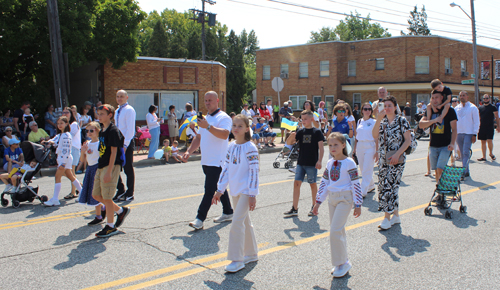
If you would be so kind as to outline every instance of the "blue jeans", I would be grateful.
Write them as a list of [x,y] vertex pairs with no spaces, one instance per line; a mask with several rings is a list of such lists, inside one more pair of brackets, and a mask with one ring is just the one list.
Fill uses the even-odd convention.
[[470,151],[472,143],[472,137],[475,135],[471,134],[458,134],[457,137],[456,142],[458,145],[459,149],[461,153],[462,161],[462,165],[465,169],[465,173],[469,173],[469,169]]
[[149,147],[148,158],[152,158],[157,150],[159,145],[160,129],[160,127],[155,127],[157,128],[150,129],[149,131],[151,135],[151,141]]
[[313,166],[307,166],[297,165],[296,169],[295,180],[303,182],[305,178],[306,173],[307,175],[307,182],[311,184],[316,183],[317,179],[317,169]]
[[442,169],[446,166],[450,157],[451,153],[452,152],[448,150],[448,146],[443,146],[445,147],[429,147],[430,152],[429,153],[429,157],[431,165],[431,170],[436,170],[437,168]]

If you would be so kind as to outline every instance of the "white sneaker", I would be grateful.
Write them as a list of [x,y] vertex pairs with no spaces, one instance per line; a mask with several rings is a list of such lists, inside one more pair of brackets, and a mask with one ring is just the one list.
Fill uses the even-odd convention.
[[391,225],[392,226],[396,224],[400,224],[401,222],[401,220],[399,216],[393,215],[390,221]]
[[289,171],[293,173],[296,173],[296,168],[294,167],[295,168],[290,168]]
[[245,256],[244,259],[244,264],[248,264],[249,263],[258,261],[258,255],[253,255],[249,256]]
[[43,205],[48,207],[53,206],[59,206],[60,204],[59,200],[50,199],[49,201],[43,203]]
[[234,214],[223,214],[219,217],[214,219],[213,221],[216,223],[220,223],[228,221],[232,221],[233,215]]
[[382,230],[386,230],[391,228],[391,222],[386,218],[384,218],[384,220],[382,222],[379,226]]
[[203,229],[203,221],[200,221],[202,220],[196,218],[193,222],[189,223],[189,227],[190,226],[197,230]]
[[227,271],[232,273],[237,272],[244,268],[245,268],[245,264],[242,262],[238,261],[234,261],[225,267],[226,272]]
[[340,278],[345,276],[349,271],[352,267],[352,264],[348,261],[347,262],[341,265],[334,268],[332,275],[336,278]]
[[7,184],[4,190],[5,193],[6,191],[6,193],[10,192],[10,190],[14,187],[10,184]]

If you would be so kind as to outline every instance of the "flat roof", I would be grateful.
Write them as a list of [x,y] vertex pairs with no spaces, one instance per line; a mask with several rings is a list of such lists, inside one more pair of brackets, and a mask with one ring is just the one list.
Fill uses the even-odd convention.
[[[437,35],[422,36],[405,35],[401,36],[395,36],[379,38],[374,39],[370,39],[351,41],[340,41],[340,40],[320,42],[314,43],[309,43],[293,45],[260,49],[256,51],[272,50],[274,49],[289,48],[303,46],[316,45],[320,44],[335,43],[354,43],[368,41],[374,41],[387,40],[397,38],[431,38],[429,37],[436,38],[441,38],[458,42],[464,42],[462,43],[473,44],[470,42],[465,41]],[[479,47],[483,47],[496,50],[500,50],[500,49],[492,47],[481,45],[476,45]]]
[[207,64],[214,64],[222,66],[223,68],[227,67],[221,63],[217,61],[206,61],[200,60],[182,59],[166,58],[156,57],[152,57],[140,56],[136,58],[139,60],[149,60],[158,61],[171,62],[188,63]]

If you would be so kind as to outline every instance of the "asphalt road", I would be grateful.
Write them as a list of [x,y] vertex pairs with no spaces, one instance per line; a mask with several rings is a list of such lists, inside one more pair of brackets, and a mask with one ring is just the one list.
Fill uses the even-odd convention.
[[[129,204],[131,212],[121,229],[124,233],[105,239],[98,239],[93,235],[103,227],[85,225],[92,219],[91,208],[77,204],[74,200],[62,203],[61,207],[45,208],[36,201],[32,204],[24,203],[17,209],[10,207],[0,209],[0,271],[2,275],[1,289],[298,289],[496,289],[500,282],[498,254],[500,250],[498,240],[500,236],[498,206],[500,202],[497,188],[500,183],[498,162],[471,162],[471,177],[462,186],[464,203],[468,208],[468,214],[459,213],[457,204],[453,204],[453,219],[445,219],[443,214],[434,207],[433,216],[424,216],[424,208],[436,186],[433,178],[424,177],[428,142],[423,139],[415,153],[409,156],[400,190],[401,224],[381,233],[377,227],[383,216],[377,209],[377,197],[372,192],[364,201],[362,215],[358,218],[350,217],[347,224],[348,254],[353,267],[348,276],[340,279],[332,279],[328,234],[329,224],[327,206],[322,206],[318,217],[307,217],[311,203],[310,186],[303,185],[298,217],[285,219],[282,214],[291,207],[293,175],[283,168],[275,169],[271,166],[277,153],[261,155],[260,194],[257,198],[257,208],[251,215],[259,248],[260,259],[236,274],[226,274],[224,270],[230,223],[216,224],[211,220],[221,214],[221,206],[214,206],[209,213],[204,230],[194,231],[187,224],[194,219],[203,191],[204,178],[199,161],[181,164],[136,168],[136,200]],[[43,177],[34,181],[42,194],[52,195],[54,184],[53,177]],[[473,146],[473,161],[480,157],[479,143]],[[61,196],[69,192],[70,182],[64,179]],[[496,154],[500,157],[500,150],[495,149]]]

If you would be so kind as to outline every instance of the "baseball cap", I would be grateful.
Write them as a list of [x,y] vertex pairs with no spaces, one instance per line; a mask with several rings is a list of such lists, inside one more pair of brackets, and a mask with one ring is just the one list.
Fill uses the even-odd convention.
[[9,140],[9,145],[18,144],[21,142],[15,138],[13,138]]

